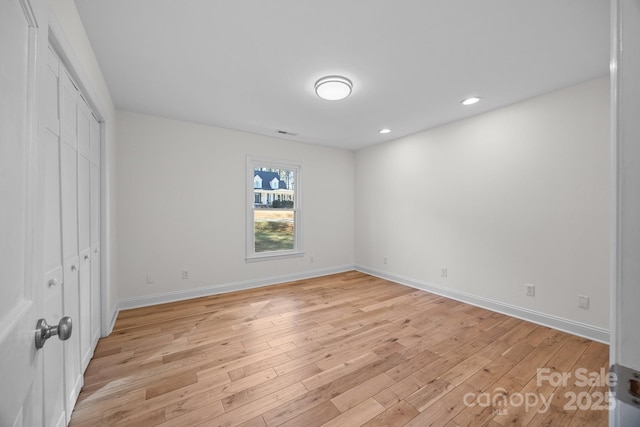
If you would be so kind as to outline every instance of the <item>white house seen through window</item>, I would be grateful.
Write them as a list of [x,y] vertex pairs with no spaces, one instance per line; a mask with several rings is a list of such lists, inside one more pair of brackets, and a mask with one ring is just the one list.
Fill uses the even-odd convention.
[[293,256],[302,255],[300,228],[301,213],[300,204],[300,165],[285,164],[249,159],[248,164],[248,171],[250,175],[248,182],[253,184],[249,190],[247,223],[247,260],[256,260],[274,257]]

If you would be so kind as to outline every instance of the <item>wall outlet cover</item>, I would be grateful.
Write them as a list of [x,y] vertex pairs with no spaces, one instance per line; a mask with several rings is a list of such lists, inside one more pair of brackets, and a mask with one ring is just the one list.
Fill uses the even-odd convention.
[[531,284],[526,284],[525,287],[525,294],[532,297],[535,296],[535,285]]
[[589,297],[587,296],[579,295],[578,298],[578,307],[584,309],[589,309]]

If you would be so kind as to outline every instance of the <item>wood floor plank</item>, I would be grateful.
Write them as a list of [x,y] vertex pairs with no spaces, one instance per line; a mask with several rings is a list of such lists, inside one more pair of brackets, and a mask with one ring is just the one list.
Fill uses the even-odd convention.
[[355,357],[348,361],[335,366],[319,373],[302,381],[302,382],[310,391],[335,380],[361,368],[369,365],[379,360],[378,356],[371,352],[366,353]]
[[405,401],[421,412],[426,409],[447,393],[455,388],[455,386],[444,379],[439,377],[430,381],[425,385],[410,395],[406,397]]
[[385,408],[381,405],[373,398],[369,398],[363,402],[347,411],[339,415],[326,423],[322,424],[323,427],[359,426],[364,424],[375,417],[379,414],[385,411]]
[[454,388],[437,400],[405,425],[408,427],[413,427],[442,426],[462,411],[466,407],[464,397],[468,393],[472,393],[473,389],[465,383],[459,386]]
[[329,401],[314,407],[310,410],[299,415],[282,424],[278,424],[279,427],[298,427],[302,426],[307,427],[317,427],[337,417],[341,412]]
[[188,372],[181,372],[177,375],[165,377],[159,380],[146,388],[146,394],[145,399],[149,400],[155,397],[184,387],[188,385],[195,384],[199,381],[195,370]]
[[337,379],[316,389],[310,391],[306,394],[276,409],[263,414],[266,422],[270,425],[278,425],[314,408],[315,407],[339,395],[360,384],[370,378],[385,372],[394,366],[405,360],[401,355],[394,354]]
[[272,380],[263,382],[250,387],[244,388],[222,399],[225,411],[229,411],[237,408],[241,406],[249,404],[253,401],[308,378],[321,371],[314,363],[283,375],[278,376]]
[[341,394],[330,400],[340,412],[345,412],[355,406],[394,384],[396,382],[387,375],[383,373],[372,378]]
[[267,427],[267,426],[262,417],[263,416],[258,416],[237,426],[238,427]]
[[415,408],[406,402],[402,401],[387,409],[363,425],[365,427],[379,427],[398,426],[402,426],[418,415],[419,413]]
[[[242,426],[247,427],[350,426],[472,426],[543,425],[606,426],[608,411],[586,408],[566,409],[565,393],[581,393],[595,396],[608,390],[604,384],[577,385],[575,381],[564,385],[538,384],[537,373],[540,368],[556,374],[584,369],[590,372],[608,369],[608,346],[357,272],[353,271],[256,289],[121,311],[112,334],[100,340],[85,375],[85,382],[71,420],[70,426]],[[505,399],[517,394],[539,393],[551,402],[546,409],[540,401],[526,409]],[[497,400],[482,406],[476,398],[484,392]]]
[[[246,405],[214,418],[201,425],[214,426],[232,426],[249,420],[261,414],[277,407],[306,393],[307,389],[300,383],[296,383],[290,386],[252,402],[250,405]],[[178,426],[189,425],[184,423],[172,424]]]
[[375,395],[374,398],[387,409],[402,401],[408,396],[414,393],[424,386],[425,384],[417,379],[413,376],[409,375],[400,381],[396,382],[391,386]]

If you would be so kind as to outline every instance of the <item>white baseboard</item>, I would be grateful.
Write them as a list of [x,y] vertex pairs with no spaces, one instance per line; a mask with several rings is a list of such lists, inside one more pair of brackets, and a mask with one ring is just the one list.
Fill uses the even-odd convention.
[[355,270],[353,265],[342,266],[304,272],[271,277],[202,287],[194,289],[175,291],[130,298],[122,299],[119,305],[119,309],[122,310],[160,304],[201,297],[256,288],[288,282],[312,278]]
[[385,272],[361,265],[356,265],[355,270],[421,290],[456,300],[476,306],[538,324],[603,343],[608,344],[610,339],[609,330],[536,311],[504,303],[490,299],[447,288]]

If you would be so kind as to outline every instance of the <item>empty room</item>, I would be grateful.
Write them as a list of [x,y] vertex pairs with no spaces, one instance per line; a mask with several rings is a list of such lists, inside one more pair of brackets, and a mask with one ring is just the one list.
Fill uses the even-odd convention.
[[640,426],[640,338],[633,326],[638,324],[640,234],[638,122],[640,12],[633,0],[506,1],[337,1],[5,0],[0,10],[4,59],[1,80],[3,230],[2,267],[9,284],[0,290],[0,316],[7,326],[0,336],[0,426],[541,426]]

